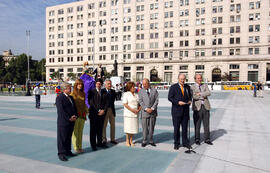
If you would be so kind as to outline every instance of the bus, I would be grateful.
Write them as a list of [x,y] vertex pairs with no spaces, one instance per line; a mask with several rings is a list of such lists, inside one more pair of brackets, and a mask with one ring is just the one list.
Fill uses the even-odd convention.
[[223,88],[223,90],[251,90],[253,89],[252,82],[250,81],[221,81],[221,84]]

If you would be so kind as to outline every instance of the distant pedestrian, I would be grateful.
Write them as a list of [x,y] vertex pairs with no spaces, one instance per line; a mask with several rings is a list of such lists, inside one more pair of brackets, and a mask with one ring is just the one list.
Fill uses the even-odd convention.
[[15,85],[12,86],[13,93],[15,93]]
[[42,92],[40,88],[40,84],[38,83],[35,88],[34,87],[33,93],[35,96],[36,104],[36,108],[39,109],[40,109],[40,95],[42,95]]
[[3,85],[0,86],[0,90],[3,94]]
[[[55,90],[56,96],[56,98],[60,95],[61,91],[61,87],[59,86],[57,86]],[[56,101],[55,104],[53,105],[56,105]]]
[[254,82],[253,87],[253,97],[257,97],[257,86]]
[[11,90],[11,85],[8,85],[8,91],[10,94]]
[[263,86],[259,80],[257,84],[258,97],[263,97]]

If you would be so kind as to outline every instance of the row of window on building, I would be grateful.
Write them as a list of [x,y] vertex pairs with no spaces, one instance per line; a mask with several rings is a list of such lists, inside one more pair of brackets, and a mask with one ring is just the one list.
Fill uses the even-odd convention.
[[[255,1],[249,2],[249,9],[260,9],[261,5],[261,2],[259,0]],[[230,4],[230,11],[232,11],[236,10],[236,12],[240,12],[241,10],[241,4],[239,3],[237,4]],[[164,2],[164,8],[173,8],[174,6],[174,1],[168,1]],[[157,2],[155,3],[153,3],[149,4],[149,8],[150,10],[154,10],[158,9],[160,4]],[[179,0],[179,2],[177,5],[182,6],[186,6],[190,5],[189,0]],[[215,13],[219,12],[223,12],[223,6],[214,6],[212,12]],[[136,12],[146,11],[145,6],[145,5],[141,4],[143,5],[137,5],[136,8]],[[106,1],[99,1],[98,4],[99,9],[104,8],[107,6]],[[96,8],[96,4],[94,3],[89,3],[87,9],[89,10],[93,10]],[[77,12],[81,12],[84,11],[84,5],[80,5],[75,8]],[[119,2],[118,0],[112,0],[111,3],[111,7],[117,6]],[[70,7],[66,9],[67,14],[75,12],[74,11],[74,7]],[[195,4],[205,4],[205,0],[195,0]],[[65,10],[63,9],[58,9],[57,12],[58,15],[63,15]],[[123,11],[127,13],[131,12],[131,11],[130,7],[125,7]],[[56,11],[52,10],[50,11],[49,12],[49,16],[55,16],[55,12]],[[126,4],[130,4],[131,0],[124,0],[123,2],[124,6]],[[235,1],[231,0],[231,3],[235,3],[233,2]],[[269,1],[269,5],[270,7],[270,3]],[[140,0],[135,0],[138,1]]]
[[[136,55],[136,59],[141,59],[148,58],[144,55],[146,55],[150,58],[171,58],[169,59],[176,58],[180,58],[193,56],[197,57],[202,56],[202,57],[209,56],[223,56],[223,50],[220,48],[214,48],[216,49],[212,49],[212,53],[209,55],[206,54],[206,50],[204,49],[188,50],[182,50],[178,51],[178,55],[176,55],[176,51],[164,51],[163,54],[160,52],[151,52],[147,53],[143,52],[137,52]],[[245,54],[241,54],[241,48],[229,48],[228,51],[229,51],[227,55],[233,56],[234,55],[243,55]],[[252,47],[248,48],[248,55],[259,55],[260,53],[260,47]],[[123,53],[123,59],[131,59],[131,53]],[[113,54],[109,54],[111,55],[111,60],[117,60],[119,55],[117,53]],[[103,54],[105,55],[99,54],[99,60],[109,60],[105,57],[109,55]],[[58,55],[62,55],[64,54],[64,50],[58,50]],[[55,51],[50,49],[49,54],[50,55],[55,55]],[[79,53],[83,53],[83,48],[78,48],[77,52]],[[73,56],[72,58],[71,56],[69,61],[69,57],[67,57],[67,62],[73,62]],[[89,56],[88,57],[88,61],[93,60],[93,54]],[[74,54],[72,49],[68,49],[68,54]],[[50,58],[49,62],[53,63],[54,61],[55,63],[54,58]],[[60,57],[62,58],[60,61],[58,57],[58,62],[64,62],[63,57]],[[83,58],[77,58],[77,61],[83,61]],[[268,54],[270,54],[270,47],[268,47]],[[190,55],[190,52],[193,52],[193,55]],[[84,57],[82,56],[77,56],[80,57]]]

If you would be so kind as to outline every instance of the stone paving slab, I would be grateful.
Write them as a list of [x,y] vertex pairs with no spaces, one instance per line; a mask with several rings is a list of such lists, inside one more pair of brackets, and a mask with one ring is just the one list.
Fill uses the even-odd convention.
[[156,137],[158,146],[154,147],[148,146],[144,148],[140,147],[141,137],[141,131],[136,137],[137,145],[132,148],[125,147],[124,141],[122,109],[122,105],[121,101],[116,102],[117,112],[116,135],[120,143],[116,146],[112,146],[108,149],[95,152],[91,152],[89,145],[89,122],[85,124],[83,143],[86,153],[73,158],[67,163],[60,162],[57,158],[56,151],[56,111],[53,105],[55,99],[55,95],[50,95],[42,96],[41,101],[41,105],[44,109],[38,110],[34,109],[34,97],[16,96],[0,96],[0,172],[25,172],[29,173],[40,172],[140,172],[159,172],[174,173],[183,172],[187,173],[191,172],[208,173],[224,172],[228,173],[241,172],[249,173],[266,172],[270,172],[270,166],[269,162],[270,154],[270,132],[269,119],[270,91],[264,91],[265,98],[254,98],[251,91],[213,91],[210,100],[212,106],[211,117],[211,138],[214,144],[213,146],[209,146],[203,143],[199,146],[194,144],[194,134],[192,118],[191,119],[191,140],[195,154],[187,154],[182,146],[179,151],[173,150],[172,127],[170,111],[171,105],[167,99],[167,91],[160,91],[159,117],[157,122]]

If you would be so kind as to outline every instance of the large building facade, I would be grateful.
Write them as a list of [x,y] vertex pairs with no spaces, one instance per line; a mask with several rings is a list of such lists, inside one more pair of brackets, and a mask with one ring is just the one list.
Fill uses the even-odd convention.
[[100,63],[110,73],[113,69],[115,59],[118,63],[118,74],[128,80],[139,81],[145,77],[153,81],[177,82],[178,73],[185,73],[189,82],[194,81],[193,76],[197,73],[203,74],[204,80],[209,82],[221,80],[222,76],[229,76],[232,81],[270,81],[270,0],[166,0],[162,1],[154,0],[84,0],[46,8],[46,73],[47,81],[52,73],[59,70],[62,77],[66,80],[71,72],[81,76],[83,62],[87,61],[95,67]]

